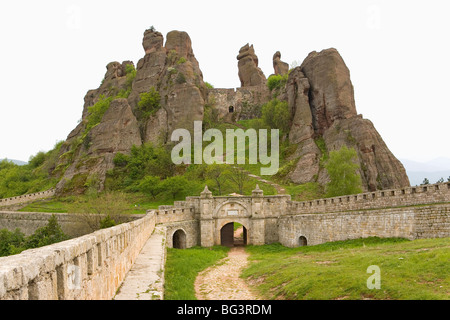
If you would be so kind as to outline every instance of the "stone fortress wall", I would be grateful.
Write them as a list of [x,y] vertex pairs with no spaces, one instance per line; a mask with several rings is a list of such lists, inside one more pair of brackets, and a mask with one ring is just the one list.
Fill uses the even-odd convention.
[[404,237],[410,239],[450,237],[450,182],[432,185],[372,192],[355,195],[301,202],[292,201],[289,195],[264,196],[262,191],[257,187],[250,196],[214,197],[206,187],[199,197],[189,197],[184,201],[176,201],[173,206],[161,206],[156,210],[150,210],[140,219],[111,228],[102,230],[74,239],[41,248],[29,250],[14,256],[0,258],[0,299],[112,299],[145,244],[152,234],[157,224],[163,225],[167,231],[166,247],[190,247],[200,245],[205,247],[220,244],[221,229],[230,222],[240,222],[248,231],[247,244],[259,245],[277,242],[289,247],[320,244],[325,242],[374,236],[383,237]]
[[[199,197],[189,197],[184,201],[177,202],[174,206],[162,206],[156,211],[157,222],[168,226],[167,243],[170,248],[173,244],[172,237],[179,229],[186,233],[186,248],[197,245],[208,246],[220,244],[220,228],[225,224],[231,222],[239,222],[249,230],[248,243],[256,245],[278,242],[286,246],[293,247],[298,246],[302,243],[313,245],[331,241],[345,240],[371,236],[388,237],[402,237],[410,239],[441,237],[450,237],[450,183],[437,184],[369,192],[353,195],[299,202],[291,200],[290,195],[263,196],[261,190],[255,190],[251,196],[237,197],[215,197],[205,192]],[[230,210],[234,212],[232,216],[227,215]],[[304,238],[305,242],[300,242],[300,237]]]
[[154,213],[150,212],[141,219],[92,233],[81,237],[36,249],[27,250],[17,255],[0,258],[0,300],[109,300],[113,298],[126,275],[145,244],[155,229],[156,217]]
[[13,205],[18,204],[20,204],[32,201],[47,198],[53,196],[55,193],[55,189],[50,189],[50,190],[29,194],[1,199],[0,200],[0,207]]

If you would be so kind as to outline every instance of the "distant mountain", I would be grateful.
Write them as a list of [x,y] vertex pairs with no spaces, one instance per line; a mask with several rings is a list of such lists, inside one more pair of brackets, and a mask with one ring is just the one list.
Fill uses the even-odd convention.
[[0,159],[0,161],[7,160],[21,166],[21,165],[25,165],[29,163],[27,162],[26,162],[19,160],[4,158],[6,159]]
[[426,162],[419,162],[406,159],[400,159],[404,166],[407,172],[411,185],[420,185],[426,177],[430,183],[436,183],[442,177],[446,182],[450,175],[450,158],[440,157]]

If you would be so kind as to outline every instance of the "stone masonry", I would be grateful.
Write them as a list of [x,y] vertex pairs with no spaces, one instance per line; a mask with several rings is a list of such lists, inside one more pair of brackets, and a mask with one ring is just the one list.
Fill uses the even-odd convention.
[[[246,244],[259,245],[278,242],[289,247],[320,244],[325,242],[374,236],[383,237],[402,237],[410,239],[450,237],[450,183],[438,184],[364,193],[355,195],[301,202],[292,201],[289,195],[264,196],[258,185],[250,196],[231,196],[213,197],[207,186],[199,197],[189,197],[184,201],[176,201],[173,206],[162,206],[157,210],[149,210],[143,218],[99,231],[74,239],[36,249],[27,250],[17,255],[0,258],[0,299],[40,300],[53,299],[65,300],[84,299],[96,300],[113,298],[141,252],[149,245],[157,225],[164,229],[163,242],[169,247],[186,248],[198,245],[208,247],[222,244],[222,232],[230,222],[239,222],[245,227]],[[146,283],[143,293],[151,292],[150,297],[163,298],[157,271],[155,276],[149,276]],[[161,254],[149,253],[157,270],[165,256],[163,249]],[[139,276],[139,267],[134,272]],[[129,290],[123,286],[123,293]]]
[[402,237],[410,239],[442,237],[450,237],[450,183],[379,191],[339,197],[300,202],[292,201],[290,195],[265,196],[258,186],[250,196],[213,197],[207,186],[200,197],[189,197],[184,201],[176,202],[174,206],[162,206],[156,212],[156,222],[167,226],[167,245],[172,248],[176,233],[186,236],[182,247],[202,246],[207,247],[221,244],[221,229],[230,222],[240,223],[247,229],[247,244],[258,245],[279,242],[286,246],[293,247],[301,245],[300,237],[308,244],[314,245],[326,242],[359,238],[371,236],[386,237]]

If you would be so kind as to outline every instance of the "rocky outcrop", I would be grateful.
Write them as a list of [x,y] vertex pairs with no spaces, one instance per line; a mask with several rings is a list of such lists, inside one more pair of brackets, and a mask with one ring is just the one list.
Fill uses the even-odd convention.
[[314,51],[305,59],[300,68],[309,81],[310,85],[309,95],[311,108],[313,112],[314,126],[317,133],[321,134],[332,125],[336,119],[346,119],[357,115],[356,110],[353,87],[350,78],[350,73],[342,58],[336,49],[327,49],[318,53]]
[[[105,113],[101,122],[91,130],[81,145],[73,150],[69,150],[69,152],[74,152],[73,158],[56,188],[58,193],[67,191],[74,192],[83,192],[89,181],[96,186],[93,187],[102,189],[104,185],[107,171],[114,167],[113,162],[114,157],[117,152],[128,153],[133,145],[141,145],[138,123],[126,99],[118,99],[111,102],[109,109]],[[79,140],[80,135],[76,136]]]
[[328,179],[326,171],[321,164],[322,153],[340,149],[344,145],[354,148],[357,152],[361,169],[360,173],[364,189],[372,191],[379,189],[396,188],[409,186],[409,180],[403,166],[390,151],[371,122],[357,115],[352,84],[349,71],[336,49],[327,49],[319,53],[315,52],[310,53],[301,66],[296,68],[290,73],[286,87],[288,104],[291,114],[291,128],[289,134],[289,139],[292,144],[298,144],[297,150],[292,157],[299,159],[294,169],[290,172],[289,177],[294,183],[303,183],[317,181],[322,184],[326,184]]
[[[168,33],[165,46],[163,45],[164,37],[153,28],[145,31],[142,44],[146,55],[137,64],[135,76],[131,84],[127,66],[133,62],[126,61],[122,63],[114,62],[108,64],[105,76],[99,88],[88,92],[85,97],[82,120],[79,124],[69,135],[61,150],[59,169],[63,176],[56,190],[60,193],[74,184],[83,185],[91,176],[95,176],[100,190],[103,188],[107,170],[112,168],[114,155],[119,152],[128,153],[133,145],[140,145],[147,142],[158,143],[167,143],[172,131],[179,128],[192,130],[194,121],[203,119],[203,112],[207,91],[199,65],[193,53],[191,40],[187,32],[173,31]],[[141,94],[154,90],[160,95],[160,102],[156,111],[146,115],[138,110]],[[89,127],[90,108],[100,101],[109,99],[113,100],[97,125]]]
[[275,75],[284,75],[288,73],[289,71],[289,64],[285,62],[281,61],[281,53],[278,51],[274,54],[273,59],[273,64]]
[[256,55],[254,49],[252,45],[247,44],[241,48],[237,57],[239,70],[238,74],[241,82],[241,87],[264,85],[266,82],[266,78],[261,70],[258,66],[258,59]]
[[[192,49],[192,41],[186,32],[172,31],[167,34],[165,45],[163,35],[152,28],[144,32],[142,44],[145,54],[136,66],[130,61],[108,63],[103,81],[99,87],[86,93],[81,122],[68,136],[60,151],[60,160],[54,172],[62,178],[57,187],[57,192],[84,190],[88,186],[94,186],[99,190],[103,189],[107,171],[114,167],[113,160],[117,152],[128,153],[134,145],[146,143],[168,143],[173,130],[180,128],[193,130],[194,121],[203,120],[206,101],[209,108],[215,108],[216,121],[232,122],[261,116],[261,106],[278,93],[278,99],[287,101],[290,114],[290,129],[287,138],[292,147],[289,160],[293,160],[287,176],[294,183],[318,182],[324,185],[329,179],[323,165],[323,154],[346,146],[356,148],[361,169],[361,176],[366,190],[393,188],[408,186],[409,181],[402,165],[389,150],[371,122],[357,114],[350,73],[338,51],[333,49],[310,53],[300,66],[290,72],[285,86],[275,94],[268,89],[266,79],[258,64],[258,60],[253,47],[247,44],[241,48],[237,57],[241,89],[207,89],[203,80],[203,75]],[[150,112],[142,112],[141,96],[145,93],[154,93],[159,101]],[[275,74],[286,75],[289,71],[289,66],[281,60],[281,54],[277,51],[273,58]],[[96,120],[91,119],[96,112]]]

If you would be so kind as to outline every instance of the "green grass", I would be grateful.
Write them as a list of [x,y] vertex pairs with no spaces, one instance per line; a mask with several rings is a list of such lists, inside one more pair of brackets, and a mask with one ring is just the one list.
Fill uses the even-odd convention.
[[[450,258],[450,238],[417,240],[411,241],[396,238],[384,239],[373,237],[364,239],[334,242],[320,245],[295,248],[287,248],[278,244],[261,246],[250,246],[245,249],[250,253],[251,264],[243,273],[243,277],[247,278],[251,283],[257,283],[257,290],[267,299],[307,300],[311,299],[316,300],[346,299],[357,300],[362,299],[425,300],[448,300],[450,293],[450,269],[448,265]],[[372,265],[376,265],[380,267],[381,289],[367,289],[367,279],[373,274],[367,273],[367,268]]]
[[196,247],[184,250],[168,248],[165,270],[165,300],[196,300],[195,293],[194,283],[198,273],[210,266],[214,265],[218,261],[226,257],[229,250],[227,247],[215,246],[216,247],[208,248]]
[[[75,212],[74,206],[76,206],[79,201],[89,201],[87,195],[83,195],[79,196],[72,196],[52,198],[34,201],[17,211],[26,212],[35,212],[58,213],[62,213]],[[139,193],[127,193],[127,201],[128,209],[124,211],[124,214],[145,214],[148,209],[157,209],[161,205],[173,205],[174,201],[172,200],[153,200],[147,195]]]

